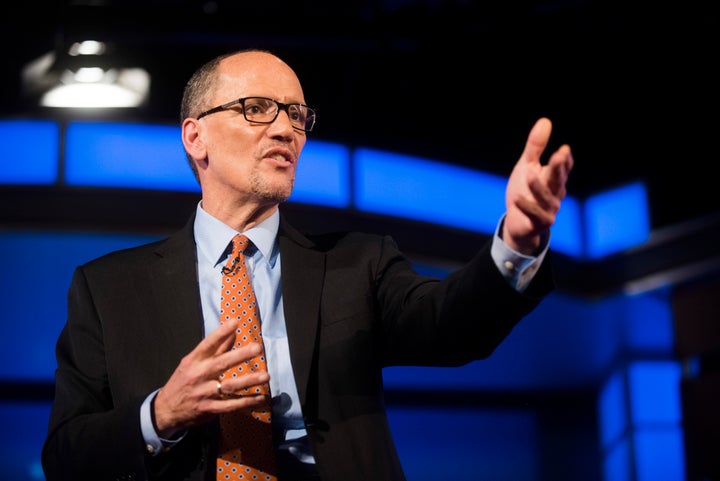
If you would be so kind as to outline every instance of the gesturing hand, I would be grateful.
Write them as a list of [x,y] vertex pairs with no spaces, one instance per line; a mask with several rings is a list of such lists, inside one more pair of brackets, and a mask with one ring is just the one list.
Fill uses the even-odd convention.
[[566,194],[566,183],[574,162],[570,147],[566,145],[560,146],[551,156],[546,166],[541,163],[541,157],[548,143],[552,129],[552,122],[546,118],[540,118],[530,131],[524,149],[509,178],[506,190],[506,217],[504,222],[502,235],[505,242],[516,251],[529,255],[535,254],[541,243],[542,236],[554,224],[562,200]]
[[260,344],[253,343],[237,349],[230,349],[234,341],[236,324],[226,323],[217,328],[184,357],[165,385],[157,394],[154,405],[156,426],[161,437],[169,438],[177,432],[203,423],[220,413],[243,409],[250,410],[258,405],[262,399],[261,395],[236,397],[227,395],[252,386],[268,382],[269,376],[265,370],[224,380],[220,391],[219,376],[230,367],[250,359],[261,352]]

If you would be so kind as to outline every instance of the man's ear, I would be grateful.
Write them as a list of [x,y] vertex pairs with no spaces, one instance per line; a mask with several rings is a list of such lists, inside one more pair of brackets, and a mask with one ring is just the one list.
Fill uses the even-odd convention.
[[207,157],[207,153],[204,141],[200,133],[200,126],[197,119],[188,118],[183,121],[181,135],[183,144],[186,151],[193,159],[194,163],[203,162]]

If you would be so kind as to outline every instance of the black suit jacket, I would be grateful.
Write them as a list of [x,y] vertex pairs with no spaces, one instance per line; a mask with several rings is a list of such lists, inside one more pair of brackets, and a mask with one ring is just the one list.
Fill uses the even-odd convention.
[[[554,287],[547,259],[523,295],[511,288],[493,265],[488,242],[464,268],[440,280],[417,275],[391,238],[354,232],[307,236],[294,229],[282,217],[278,236],[282,266],[282,291],[292,365],[303,413],[319,471],[324,481],[404,480],[387,420],[383,400],[382,368],[391,365],[456,366],[487,357],[512,329]],[[192,217],[184,228],[165,240],[108,254],[76,268],[68,295],[68,318],[57,343],[56,393],[42,455],[47,480],[214,480],[216,422],[189,431],[185,439],[168,451],[152,458],[146,451],[140,429],[140,405],[150,392],[163,385],[181,360],[204,336],[198,284]]]

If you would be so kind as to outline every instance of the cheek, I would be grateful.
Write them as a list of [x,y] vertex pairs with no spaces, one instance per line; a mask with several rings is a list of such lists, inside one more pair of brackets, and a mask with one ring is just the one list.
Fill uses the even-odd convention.
[[249,146],[254,145],[247,141],[243,142],[238,140],[226,140],[218,143],[215,151],[210,153],[215,155],[209,158],[216,163],[216,167],[224,172],[231,171],[246,171],[251,169],[256,162],[254,152]]
[[295,143],[297,156],[299,157],[306,143],[307,139],[306,135],[296,135],[296,139]]

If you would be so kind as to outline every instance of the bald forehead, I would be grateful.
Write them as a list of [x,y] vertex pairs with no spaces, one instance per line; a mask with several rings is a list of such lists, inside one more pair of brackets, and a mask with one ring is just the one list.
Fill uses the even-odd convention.
[[263,68],[292,70],[282,59],[270,53],[264,52],[250,51],[252,52],[242,52],[225,58],[220,64],[220,70],[231,69],[251,69],[254,67],[261,67]]
[[302,89],[298,78],[293,69],[280,58],[272,54],[265,52],[251,51],[253,52],[242,52],[223,59],[218,67],[218,71],[221,84],[221,90],[225,88],[238,89],[243,90],[242,95],[268,96],[271,92],[264,93],[254,90],[259,89],[280,90],[274,95],[290,96],[292,101],[302,101]]

